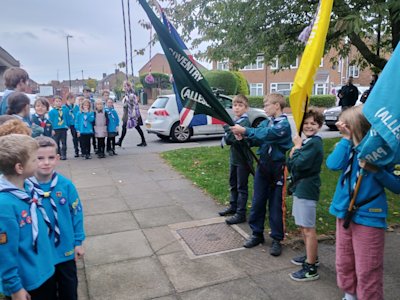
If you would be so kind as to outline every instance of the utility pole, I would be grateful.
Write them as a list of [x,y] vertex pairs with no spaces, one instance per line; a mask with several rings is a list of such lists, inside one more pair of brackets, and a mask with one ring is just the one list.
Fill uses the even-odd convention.
[[81,70],[82,74],[82,82],[84,79],[84,75],[83,70]]
[[68,62],[69,78],[69,82],[70,92],[71,90],[71,78],[70,63],[69,47],[69,38],[71,38],[74,36],[67,34],[66,38],[67,42],[67,48]]

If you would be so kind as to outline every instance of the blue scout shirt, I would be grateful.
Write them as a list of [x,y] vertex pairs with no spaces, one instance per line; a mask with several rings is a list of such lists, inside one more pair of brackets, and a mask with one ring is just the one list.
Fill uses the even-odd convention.
[[81,134],[93,134],[93,130],[94,114],[93,112],[79,112],[76,117],[75,122],[75,130]]
[[106,108],[105,111],[108,116],[107,132],[111,133],[115,133],[117,132],[117,128],[119,125],[119,118],[117,113],[115,109],[113,108]]
[[257,128],[246,127],[245,134],[253,146],[260,146],[257,152],[260,156],[260,161],[265,163],[271,160],[274,161],[285,161],[285,154],[292,147],[291,128],[287,116],[284,114],[276,118],[267,119],[260,123]]
[[[37,210],[39,236],[37,240],[37,252],[33,250],[32,225],[32,220],[30,212],[30,205],[9,192],[0,192],[0,254],[1,260],[0,267],[1,281],[5,296],[9,296],[23,288],[29,291],[38,288],[54,274],[54,263],[52,259],[52,249],[48,235],[48,228],[44,221],[41,213]],[[0,177],[0,181],[6,181],[4,177]]]
[[62,106],[68,111],[67,121],[68,127],[75,126],[75,118],[76,112],[76,108],[77,106],[79,111],[79,107],[76,105],[74,105],[66,104]]
[[[389,166],[381,169],[377,173],[369,172],[364,170],[363,177],[355,204],[359,203],[371,197],[377,196],[374,200],[356,210],[352,220],[355,223],[366,226],[380,228],[387,228],[386,221],[388,207],[385,191],[385,187],[395,193],[400,193],[400,174],[397,173],[394,166]],[[349,191],[353,191],[360,169],[358,158],[360,149],[365,141],[364,139],[357,147],[353,148],[351,140],[345,139],[341,139],[333,151],[328,157],[326,163],[327,167],[332,170],[341,170],[342,172],[337,184],[335,193],[329,210],[331,214],[341,219],[345,217],[350,201],[350,196]],[[349,175],[349,179],[345,180],[345,171],[351,162],[351,167]],[[350,161],[350,155],[352,148],[355,152],[354,160]]]
[[49,117],[49,119],[52,125],[54,130],[64,129],[68,129],[68,118],[69,112],[64,105],[60,109],[54,108],[48,113]]
[[[80,246],[85,238],[85,234],[83,226],[83,214],[82,207],[77,190],[74,185],[70,180],[59,174],[58,174],[58,180],[57,184],[51,191],[50,196],[54,201],[57,207],[58,223],[60,231],[60,244],[56,247],[54,243],[54,231],[49,238],[54,252],[55,264],[57,264],[74,259],[74,246]],[[42,201],[44,207],[54,229],[54,213],[49,198],[43,198]],[[49,182],[39,184],[41,189],[45,192],[50,191],[51,181]]]

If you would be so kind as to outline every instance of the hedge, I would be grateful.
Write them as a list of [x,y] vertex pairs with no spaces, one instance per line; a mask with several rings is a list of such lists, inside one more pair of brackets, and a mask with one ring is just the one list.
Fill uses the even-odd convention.
[[[310,99],[310,103],[309,106],[324,107],[330,107],[335,106],[336,98],[334,95],[312,95]],[[262,96],[248,96],[250,106],[253,107],[263,108],[263,101],[264,97]],[[286,97],[286,102],[288,107],[290,107],[289,102],[289,97]]]
[[242,73],[237,71],[233,71],[235,72],[231,72],[235,75],[238,85],[236,94],[248,95],[249,93],[249,87],[248,83],[246,79]]
[[223,90],[223,93],[229,95],[235,95],[237,92],[238,83],[237,82],[236,77],[232,72],[226,71],[209,71],[204,73],[204,76],[206,80],[207,80],[211,88],[217,88]]

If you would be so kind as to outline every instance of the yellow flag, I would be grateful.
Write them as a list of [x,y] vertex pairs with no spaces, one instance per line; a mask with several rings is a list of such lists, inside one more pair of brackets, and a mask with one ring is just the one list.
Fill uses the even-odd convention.
[[331,11],[332,10],[333,0],[320,0],[320,6],[319,4],[318,12],[305,48],[300,64],[295,77],[293,86],[290,95],[290,105],[296,126],[298,132],[299,132],[304,114],[307,108],[307,99],[309,99],[311,94],[314,81],[314,77],[320,64],[324,49],[327,32],[329,27]]

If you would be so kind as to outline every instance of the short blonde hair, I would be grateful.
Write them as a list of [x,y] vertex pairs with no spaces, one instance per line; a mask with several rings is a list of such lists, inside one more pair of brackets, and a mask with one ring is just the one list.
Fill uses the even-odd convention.
[[85,98],[80,105],[80,109],[81,113],[83,110],[83,106],[87,103],[89,104],[89,111],[91,111],[91,104],[90,100]]
[[249,102],[247,97],[241,94],[239,94],[235,96],[234,97],[232,101],[232,104],[239,103],[240,103],[244,104],[246,108],[249,106]]
[[26,123],[25,123],[19,119],[10,116],[11,118],[0,125],[0,136],[4,136],[12,134],[21,134],[29,136],[31,136],[32,132],[30,128],[28,127]]
[[286,102],[285,98],[282,94],[276,93],[270,93],[272,94],[267,94],[264,99],[264,103],[269,102],[272,104],[280,103],[279,104],[282,111],[286,106]]
[[106,89],[102,91],[102,95],[103,97],[105,93],[108,93],[110,96],[110,90]]
[[339,121],[342,121],[350,130],[352,134],[352,140],[355,145],[359,144],[365,136],[369,130],[371,126],[367,119],[365,117],[362,112],[363,105],[358,105],[360,106],[355,106],[348,108],[341,113],[339,117]]
[[32,154],[38,149],[38,144],[35,139],[29,136],[20,134],[11,134],[9,135],[0,137],[0,171],[5,175],[16,175],[15,168],[16,164],[21,163],[24,167],[30,158]]

